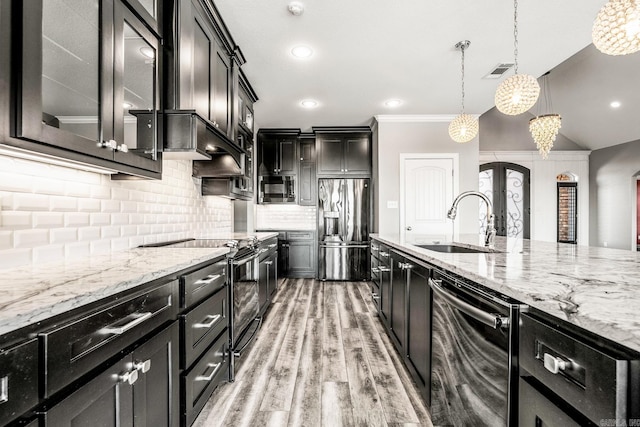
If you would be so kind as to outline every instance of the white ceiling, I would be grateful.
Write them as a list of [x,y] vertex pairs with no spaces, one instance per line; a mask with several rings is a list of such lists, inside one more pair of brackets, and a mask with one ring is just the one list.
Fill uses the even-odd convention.
[[[467,39],[472,43],[465,55],[465,70],[466,113],[481,114],[493,107],[495,89],[500,81],[482,78],[500,62],[513,62],[513,1],[506,0],[305,0],[305,14],[295,17],[287,11],[288,0],[214,0],[247,62],[242,68],[261,99],[255,106],[257,124],[261,127],[298,127],[308,131],[313,126],[350,125],[368,125],[376,114],[456,114],[460,112],[460,52],[453,47],[459,41]],[[519,2],[519,72],[540,76],[590,44],[593,19],[606,0],[528,0]],[[589,119],[589,103],[598,97],[583,95],[596,92],[600,85],[621,81],[611,73],[622,61],[633,57],[635,78],[626,83],[627,91],[639,96],[638,61],[640,54],[623,57],[609,57],[594,50],[590,62],[601,56],[606,60],[606,78],[597,73],[583,79],[589,87],[574,94],[579,79],[567,76],[550,77],[554,106],[563,116],[563,133],[583,147],[594,149],[640,138],[637,117],[632,130],[612,132],[608,123],[599,123]],[[299,44],[310,45],[315,52],[312,58],[303,61],[290,56],[291,48]],[[299,106],[300,100],[314,98],[321,104],[310,111]],[[403,99],[404,103],[396,109],[385,108],[384,101],[391,98]],[[618,112],[633,110],[626,103]],[[582,111],[574,121],[572,109]],[[561,88],[553,87],[560,80]],[[640,101],[634,111],[640,111]]]

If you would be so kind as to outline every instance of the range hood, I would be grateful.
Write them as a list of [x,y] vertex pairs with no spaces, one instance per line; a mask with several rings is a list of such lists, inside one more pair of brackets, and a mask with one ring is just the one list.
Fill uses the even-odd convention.
[[194,176],[209,176],[207,170],[215,171],[216,176],[239,176],[244,172],[244,162],[245,151],[234,143],[228,136],[217,128],[213,123],[197,113],[193,110],[165,110],[163,114],[164,130],[163,157],[167,159],[190,160],[198,160],[198,169],[206,175],[195,175],[194,169]]

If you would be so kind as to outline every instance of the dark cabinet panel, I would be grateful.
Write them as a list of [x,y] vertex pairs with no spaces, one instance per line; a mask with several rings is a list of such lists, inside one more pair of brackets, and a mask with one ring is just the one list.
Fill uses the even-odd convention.
[[260,311],[266,310],[269,300],[269,291],[268,287],[269,275],[269,267],[271,262],[268,258],[264,258],[259,261],[258,276],[258,295]]
[[299,192],[298,205],[315,206],[317,202],[316,198],[317,190],[316,172],[315,151],[315,141],[301,140],[299,144],[299,148],[300,158],[298,178]]
[[267,287],[269,301],[275,293],[278,287],[278,253],[272,253],[267,260],[268,270],[267,276],[268,278]]
[[277,175],[296,175],[296,136],[288,136],[270,135],[265,137],[259,137],[260,154],[258,174],[262,176]]
[[5,423],[15,419],[38,403],[38,347],[36,338],[7,348],[0,349],[0,422]]
[[286,138],[288,139],[281,139],[278,141],[280,154],[279,157],[280,157],[279,174],[284,175],[296,175],[296,139]]
[[318,134],[316,139],[317,157],[318,159],[317,170],[318,175],[348,175],[365,176],[371,174],[371,150],[370,133],[362,133],[350,134],[345,132],[341,134]]
[[315,253],[314,249],[316,245],[314,241],[298,241],[289,239],[288,254],[288,277],[306,277],[307,274],[314,272],[317,261],[315,257]]
[[343,140],[340,138],[318,138],[318,147],[317,151],[318,157],[318,174],[340,174],[344,172],[343,159],[344,155]]
[[398,348],[404,357],[406,326],[406,291],[405,258],[394,251],[391,251],[391,315],[389,323],[389,328]]
[[408,364],[412,369],[416,382],[423,395],[425,401],[429,401],[431,366],[430,362],[431,348],[431,292],[428,280],[430,276],[430,269],[420,264],[409,261],[410,268],[408,270],[407,324],[406,356]]
[[279,146],[279,142],[274,138],[265,138],[263,139],[259,139],[260,149],[259,167],[258,171],[259,175],[267,176],[274,174],[278,174],[279,166],[279,157],[280,153]]
[[379,250],[380,259],[379,257],[380,285],[380,313],[383,321],[388,327],[391,315],[391,259],[390,250],[386,246],[380,245]]
[[211,119],[218,128],[224,133],[229,134],[230,122],[230,96],[232,92],[230,86],[231,74],[231,62],[229,56],[218,47],[216,51],[214,66],[213,85],[213,114]]

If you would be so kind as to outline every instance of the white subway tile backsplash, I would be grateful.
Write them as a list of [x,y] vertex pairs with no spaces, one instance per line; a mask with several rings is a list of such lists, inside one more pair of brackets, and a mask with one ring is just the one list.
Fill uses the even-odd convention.
[[232,231],[232,201],[216,197],[201,197],[199,190],[200,180],[191,177],[191,161],[163,161],[163,180],[113,181],[108,176],[0,156],[0,254],[0,269],[39,262],[62,261],[118,251],[148,243],[206,235],[222,235]]
[[64,214],[65,224],[66,226],[77,227],[90,226],[90,214],[85,212],[69,212]]
[[46,195],[23,193],[17,192],[13,194],[13,210],[24,211],[48,211],[50,203],[50,196]]
[[87,257],[90,253],[90,244],[87,242],[78,242],[65,245],[65,259],[73,260]]
[[19,249],[24,248],[31,248],[44,245],[49,244],[49,230],[30,229],[28,230],[16,230],[13,237],[14,243],[14,247]]
[[50,206],[52,211],[78,211],[78,199],[73,197],[59,196],[50,196]]
[[13,243],[12,239],[14,234],[10,231],[6,230],[0,230],[0,251],[6,250],[11,248],[13,247]]
[[33,221],[33,228],[51,228],[60,227],[64,225],[64,214],[60,212],[34,212],[32,217]]
[[31,212],[13,211],[8,211],[3,209],[0,213],[0,226],[3,228],[21,229],[26,228],[31,228],[32,224],[32,218],[33,214]]
[[12,249],[0,251],[0,269],[9,268],[20,266],[32,263],[32,249]]
[[50,245],[37,247],[33,249],[33,259],[34,263],[42,263],[47,262],[60,261],[64,260],[65,254],[64,245],[60,244],[56,245]]
[[78,241],[85,241],[96,240],[100,239],[101,235],[101,231],[100,227],[84,227],[78,229]]
[[50,244],[60,244],[65,243],[74,242],[78,241],[78,230],[75,228],[63,228],[59,229],[50,229]]
[[101,205],[100,200],[87,198],[83,198],[78,200],[78,211],[83,212],[99,212],[101,209]]

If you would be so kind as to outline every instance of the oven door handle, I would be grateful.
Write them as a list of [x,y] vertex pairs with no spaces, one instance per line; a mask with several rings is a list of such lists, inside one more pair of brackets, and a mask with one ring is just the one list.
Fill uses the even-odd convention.
[[243,351],[252,343],[261,327],[263,319],[263,317],[261,316],[254,319],[254,323],[257,320],[258,324],[251,336],[241,348],[233,351],[233,356],[238,358],[242,356]]
[[233,262],[233,266],[240,266],[245,264],[259,257],[260,254],[258,253],[255,254],[250,256],[251,257],[243,258],[238,260],[234,260]]
[[509,318],[493,313],[486,312],[458,298],[454,295],[446,290],[441,286],[442,280],[435,280],[429,277],[428,281],[431,288],[435,295],[444,299],[448,303],[457,309],[484,324],[495,329],[501,328],[505,328],[509,326]]

